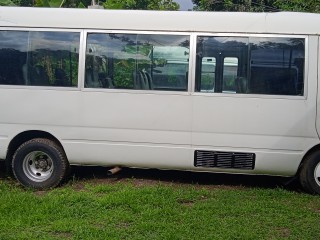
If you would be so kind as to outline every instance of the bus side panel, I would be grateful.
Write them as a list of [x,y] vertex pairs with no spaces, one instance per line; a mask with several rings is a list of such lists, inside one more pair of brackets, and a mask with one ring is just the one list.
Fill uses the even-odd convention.
[[191,149],[191,104],[190,97],[186,94],[172,94],[137,92],[128,93],[112,92],[99,92],[83,91],[81,101],[81,116],[82,126],[81,133],[77,132],[72,133],[63,139],[64,144],[69,154],[69,158],[72,163],[79,164],[92,164],[105,165],[116,164],[129,166],[150,167],[189,168],[191,164],[190,147]]
[[6,158],[6,154],[8,145],[8,136],[7,136],[3,134],[1,135],[0,136],[0,160],[4,160]]
[[[41,89],[2,89],[0,96],[0,109],[3,109],[0,120],[0,132],[9,139],[24,131],[31,130],[39,130],[48,132],[60,140],[66,152],[70,164],[105,165],[121,165],[147,167],[160,167],[189,169],[192,161],[191,152],[191,98],[187,93],[177,94],[149,93],[126,92],[88,91],[46,90]],[[10,107],[7,106],[8,100],[14,96],[14,101],[10,101]]]
[[115,143],[105,142],[101,143],[69,141],[63,143],[68,152],[72,163],[76,165],[88,165],[111,166],[125,166],[130,167],[153,168],[165,169],[188,170],[191,164],[192,152],[190,147],[167,145],[138,144],[136,143]]

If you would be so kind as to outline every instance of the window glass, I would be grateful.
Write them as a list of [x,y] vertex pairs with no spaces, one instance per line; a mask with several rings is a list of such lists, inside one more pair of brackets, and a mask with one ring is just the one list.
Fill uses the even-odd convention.
[[251,79],[250,84],[250,89],[251,93],[263,94],[286,95],[303,95],[304,64],[304,39],[294,38],[250,38],[251,49],[250,70]]
[[79,38],[79,33],[61,32],[31,32],[29,37],[30,41],[28,55],[28,85],[43,86],[77,86],[78,74],[78,60]]
[[140,89],[149,90],[162,90],[187,91],[187,77],[189,62],[189,36],[184,36],[145,34],[112,34],[90,33],[87,38],[86,64],[85,87],[92,88]]
[[0,31],[0,84],[19,85],[44,86],[77,86],[78,74],[78,59],[79,41],[80,37],[79,33],[61,32],[30,32],[8,31]]
[[232,57],[226,57],[225,59],[224,57],[223,70],[223,82],[222,89],[223,87],[223,92],[236,93],[237,89],[236,88],[236,79],[238,75],[238,58]]
[[[198,37],[197,46],[196,81],[196,91],[203,92],[222,92],[227,93],[285,95],[303,95],[304,77],[305,49],[305,40],[298,38],[280,38],[252,37],[248,38],[242,37]],[[215,70],[208,74],[203,74],[208,67],[207,59],[215,59]]]
[[208,92],[214,92],[215,84],[216,63],[216,58],[214,57],[204,57],[203,59],[202,57],[201,70],[201,85],[200,87],[201,91]]
[[25,85],[24,71],[23,70],[26,63],[27,56],[28,38],[28,32],[16,31],[0,31],[0,85]]
[[[248,38],[238,37],[198,37],[197,48],[196,82],[196,91],[205,92],[236,92],[236,78],[241,76],[246,78],[247,74],[247,59],[249,44]],[[207,73],[210,68],[210,74]]]

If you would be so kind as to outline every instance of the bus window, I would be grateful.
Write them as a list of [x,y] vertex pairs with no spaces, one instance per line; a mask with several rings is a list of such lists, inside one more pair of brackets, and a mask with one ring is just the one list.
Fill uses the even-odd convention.
[[304,39],[294,38],[250,38],[251,49],[250,70],[251,79],[249,88],[251,93],[262,94],[285,95],[303,95],[304,75],[304,64],[305,46]]
[[[196,91],[207,92],[209,87],[209,92],[228,93],[282,95],[303,95],[304,83],[304,70],[305,40],[300,38],[268,37],[198,37],[197,51],[196,80]],[[208,67],[207,59],[211,59],[214,55],[215,59],[215,71],[210,74],[203,74]],[[210,78],[210,87],[203,83],[208,82],[207,78]]]
[[0,31],[0,85],[24,85],[23,67],[26,62],[27,57],[28,37],[28,32],[24,31]]
[[153,49],[154,68],[153,69],[153,79],[154,89],[161,90],[166,90],[187,91],[187,77],[189,65],[189,49],[184,46],[158,46]]
[[63,32],[30,32],[29,37],[30,44],[29,45],[27,66],[28,76],[28,85],[41,86],[60,86],[58,87],[70,86],[75,87],[78,83],[78,60],[79,38],[79,33]]
[[213,92],[236,93],[236,88],[235,81],[237,77],[242,76],[246,77],[247,71],[248,39],[245,37],[198,37],[197,48],[196,80],[196,91],[205,92]]
[[5,31],[0,31],[0,84],[5,85],[19,85],[42,86],[77,86],[78,80],[78,55],[80,34],[68,32],[35,32]]
[[149,90],[187,91],[187,80],[187,76],[189,65],[189,36],[145,34],[111,34],[89,33],[87,39],[86,64],[85,87],[90,88],[105,88],[126,89]]

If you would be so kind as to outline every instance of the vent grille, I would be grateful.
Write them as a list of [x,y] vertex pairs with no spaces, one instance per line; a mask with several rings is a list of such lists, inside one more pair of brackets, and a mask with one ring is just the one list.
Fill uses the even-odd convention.
[[197,167],[215,168],[238,169],[253,170],[255,166],[255,154],[253,153],[226,152],[204,151],[196,150],[194,156],[194,166]]

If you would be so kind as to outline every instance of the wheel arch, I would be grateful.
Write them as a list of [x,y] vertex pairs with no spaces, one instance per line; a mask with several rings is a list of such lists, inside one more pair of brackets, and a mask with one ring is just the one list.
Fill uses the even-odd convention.
[[306,152],[301,161],[299,167],[297,171],[296,176],[298,176],[302,167],[304,163],[308,157],[309,156],[315,152],[320,151],[320,144],[314,146]]
[[25,142],[35,138],[44,138],[49,139],[55,142],[61,147],[65,154],[66,154],[64,148],[59,140],[53,135],[45,131],[37,130],[30,130],[19,133],[15,136],[10,142],[8,146],[5,162],[6,162],[6,168],[7,172],[12,173],[11,167],[12,159],[13,156],[18,147]]

